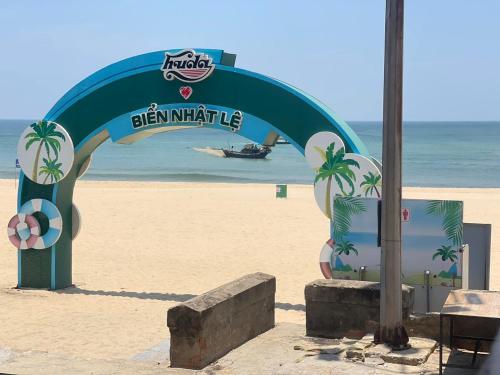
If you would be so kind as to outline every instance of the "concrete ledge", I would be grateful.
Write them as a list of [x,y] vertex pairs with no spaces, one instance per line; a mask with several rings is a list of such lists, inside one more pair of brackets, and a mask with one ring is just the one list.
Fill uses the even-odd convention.
[[274,327],[275,321],[274,313],[276,284],[275,277],[262,273],[254,273],[243,277],[176,306],[168,310],[167,321],[171,336],[170,359],[172,367],[179,367],[191,369],[201,369],[247,341]]
[[[370,331],[371,327],[379,321],[380,309],[380,283],[374,282],[347,280],[329,280],[321,279],[307,284],[305,288],[306,312],[306,335],[311,336],[333,338],[340,338],[345,336],[361,338]],[[414,297],[414,289],[404,284],[402,288],[403,312],[403,318],[406,319],[412,313]]]

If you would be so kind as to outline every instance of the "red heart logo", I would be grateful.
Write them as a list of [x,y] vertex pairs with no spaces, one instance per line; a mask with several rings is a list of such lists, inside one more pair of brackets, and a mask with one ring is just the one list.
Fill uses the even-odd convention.
[[192,95],[193,91],[191,87],[187,86],[182,86],[181,88],[180,86],[179,92],[184,99],[187,100]]

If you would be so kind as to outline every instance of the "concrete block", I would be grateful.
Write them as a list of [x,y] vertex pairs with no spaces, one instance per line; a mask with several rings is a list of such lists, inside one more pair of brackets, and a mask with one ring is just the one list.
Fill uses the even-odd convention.
[[[369,327],[375,326],[379,320],[380,308],[380,283],[374,282],[347,280],[330,280],[320,279],[306,285],[305,289],[306,311],[306,333],[310,336],[338,338],[345,336],[360,338],[369,331]],[[412,313],[414,298],[414,289],[403,284],[402,289],[403,313],[404,319]]]
[[274,276],[261,273],[255,273],[243,277],[176,306],[168,310],[167,321],[171,336],[170,359],[172,367],[179,367],[191,369],[201,369],[247,341],[274,327],[275,321],[274,313],[275,303],[276,280]]

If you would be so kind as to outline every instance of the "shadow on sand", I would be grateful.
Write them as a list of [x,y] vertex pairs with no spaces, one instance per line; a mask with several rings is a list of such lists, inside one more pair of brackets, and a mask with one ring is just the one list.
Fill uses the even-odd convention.
[[[72,294],[91,295],[106,296],[119,297],[134,298],[152,300],[184,302],[197,296],[196,295],[190,294],[163,293],[151,292],[118,291],[90,290],[77,287],[71,287],[64,289],[56,290],[55,293],[64,294]],[[295,304],[276,302],[274,306],[278,309],[286,310],[305,311],[305,305],[301,304]]]

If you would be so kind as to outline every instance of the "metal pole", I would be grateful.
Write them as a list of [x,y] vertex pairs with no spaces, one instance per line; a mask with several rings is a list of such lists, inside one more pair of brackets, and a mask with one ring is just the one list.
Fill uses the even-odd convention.
[[402,187],[402,97],[404,0],[386,0],[384,83],[383,127],[383,165],[381,249],[381,294],[380,317],[380,329],[376,338],[380,342],[386,343],[395,349],[402,349],[407,347],[408,337],[402,321],[401,261],[401,209]]
[[361,266],[359,270],[359,280],[364,281],[365,277],[366,270],[366,266]]
[[440,331],[439,340],[439,375],[442,375],[443,353],[443,342],[442,344],[443,336],[443,317],[444,316],[440,315],[439,320],[439,327]]
[[430,290],[431,286],[430,275],[431,274],[429,270],[426,270],[424,273],[424,277],[426,292],[426,312],[429,313],[430,311]]

